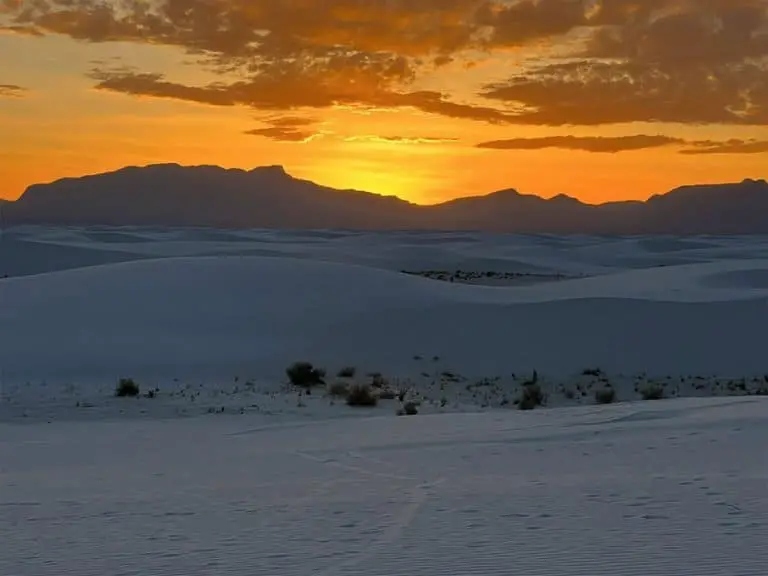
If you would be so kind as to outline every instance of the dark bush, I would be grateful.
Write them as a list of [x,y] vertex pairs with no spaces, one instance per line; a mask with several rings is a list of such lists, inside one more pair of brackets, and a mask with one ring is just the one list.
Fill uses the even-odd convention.
[[612,387],[608,387],[601,390],[595,391],[595,399],[596,403],[601,404],[610,404],[616,401],[616,391]]
[[286,373],[290,381],[293,385],[307,388],[324,384],[325,373],[324,369],[316,368],[310,362],[296,362],[286,369]]
[[418,414],[418,405],[414,402],[408,402],[404,405],[402,410],[398,412],[401,415],[412,416]]
[[546,398],[538,383],[530,382],[523,385],[522,393],[517,403],[519,409],[524,410],[531,410],[543,405]]
[[140,388],[138,384],[132,379],[128,378],[121,378],[118,383],[115,392],[115,396],[120,397],[137,397],[140,392]]
[[658,384],[649,384],[649,385],[640,390],[641,395],[644,400],[662,400],[665,396],[664,388]]

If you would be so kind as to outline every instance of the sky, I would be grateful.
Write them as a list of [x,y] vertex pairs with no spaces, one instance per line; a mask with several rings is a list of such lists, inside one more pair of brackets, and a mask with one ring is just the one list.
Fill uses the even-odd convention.
[[427,204],[509,188],[546,197],[564,193],[590,203],[646,198],[684,184],[727,182],[766,177],[768,170],[768,0],[0,0],[0,198],[17,199],[30,184],[154,163],[207,164],[244,168],[281,163],[291,175],[334,187],[366,190]]

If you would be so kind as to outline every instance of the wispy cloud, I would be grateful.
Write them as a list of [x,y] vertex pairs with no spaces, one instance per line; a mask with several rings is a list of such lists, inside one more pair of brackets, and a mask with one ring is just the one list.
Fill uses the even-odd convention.
[[25,96],[29,91],[25,88],[17,85],[9,84],[0,84],[0,98],[19,98]]
[[246,131],[245,134],[249,135],[266,137],[278,141],[286,142],[305,143],[322,136],[322,132],[318,130],[310,130],[310,128],[318,122],[315,119],[302,117],[280,116],[264,119],[263,121],[267,126]]
[[518,138],[483,142],[476,145],[480,148],[515,150],[533,150],[553,148],[584,151],[596,153],[615,153],[661,147],[676,144],[681,144],[686,141],[680,139],[661,135],[637,135],[614,137],[579,137],[567,135],[535,138]]
[[582,137],[565,135],[534,138],[518,138],[481,142],[475,146],[479,148],[502,150],[537,150],[553,148],[598,153],[613,154],[625,152],[673,146],[677,147],[679,153],[689,155],[720,154],[747,154],[768,153],[768,141],[731,139],[726,141],[702,140],[692,140],[662,135],[634,135],[611,137],[590,136]]
[[768,141],[732,139],[724,142],[710,141],[705,141],[697,142],[693,148],[681,150],[681,154],[694,155],[719,154],[755,154],[768,153]]
[[437,137],[417,136],[390,136],[368,135],[357,135],[345,137],[344,140],[348,142],[367,142],[391,144],[438,144],[459,142],[458,138]]

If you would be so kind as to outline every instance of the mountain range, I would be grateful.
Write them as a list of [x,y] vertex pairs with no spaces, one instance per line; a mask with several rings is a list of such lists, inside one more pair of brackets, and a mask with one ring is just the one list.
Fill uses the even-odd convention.
[[20,224],[190,226],[194,227],[392,230],[470,230],[513,233],[595,234],[768,234],[768,183],[761,179],[728,184],[684,186],[643,201],[611,202],[598,205],[587,204],[563,194],[547,200],[508,189],[481,196],[462,198],[430,206],[416,205],[396,197],[351,190],[339,190],[292,177],[280,166],[266,166],[247,171],[210,166],[185,167],[175,164],[161,164],[142,167],[127,167],[116,171],[30,186],[18,200],[0,203],[6,227]]

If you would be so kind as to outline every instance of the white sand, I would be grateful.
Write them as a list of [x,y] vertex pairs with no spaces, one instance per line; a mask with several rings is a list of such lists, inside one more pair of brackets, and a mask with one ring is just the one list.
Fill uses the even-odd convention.
[[0,457],[3,487],[0,493],[0,573],[10,575],[177,575],[244,574],[294,576],[497,575],[642,576],[650,574],[705,576],[764,576],[768,558],[768,500],[765,496],[768,468],[763,441],[768,430],[768,403],[759,399],[687,400],[544,411],[315,421],[274,426],[259,418],[208,417],[184,420],[63,423],[35,426],[0,425]]
[[[94,574],[460,575],[764,575],[766,566],[768,462],[763,447],[768,418],[766,399],[751,395],[768,388],[765,331],[768,321],[768,238],[566,238],[445,234],[45,228],[31,227],[6,232],[0,244],[0,305],[0,575]],[[384,373],[391,387],[420,403],[418,416],[397,418],[398,400],[382,400],[373,410],[351,408],[316,391],[307,397],[283,383],[286,364],[304,358],[334,372],[345,365]],[[398,272],[403,269],[484,271],[591,277],[521,286],[481,286],[437,281]],[[550,406],[563,408],[520,412],[513,403],[535,368]],[[157,388],[156,398],[121,399],[112,397],[117,377],[135,377],[144,391]],[[596,407],[594,393],[610,382],[621,404]],[[641,402],[642,390],[651,383],[663,387],[667,401]]]

